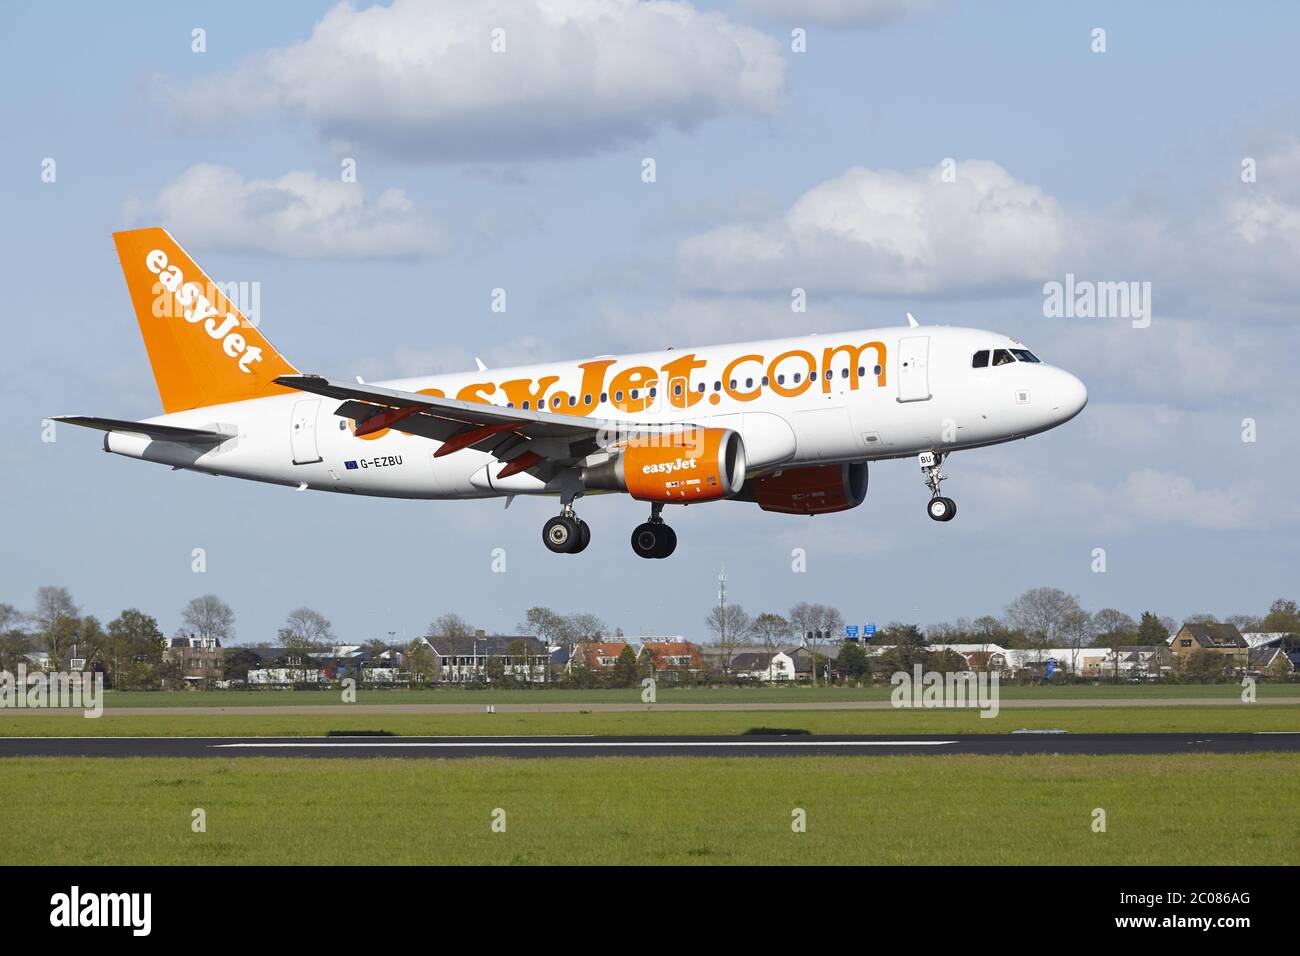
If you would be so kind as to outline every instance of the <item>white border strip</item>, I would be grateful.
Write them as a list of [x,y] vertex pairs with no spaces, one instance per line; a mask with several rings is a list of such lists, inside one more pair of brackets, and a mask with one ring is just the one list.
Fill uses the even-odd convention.
[[214,749],[296,749],[313,748],[338,749],[355,748],[378,749],[417,748],[439,749],[450,748],[505,748],[566,749],[589,748],[623,749],[628,748],[732,747],[747,748],[770,747],[902,747],[951,745],[959,742],[954,740],[818,741],[797,740],[781,741],[642,741],[520,742],[490,741],[482,742],[394,742],[390,743],[332,742],[306,742],[298,743],[281,741],[261,743],[244,742],[213,745]]

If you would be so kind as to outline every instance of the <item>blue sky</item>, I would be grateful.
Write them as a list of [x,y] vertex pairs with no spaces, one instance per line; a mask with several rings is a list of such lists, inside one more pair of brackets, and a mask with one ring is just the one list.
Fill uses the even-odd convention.
[[[808,600],[837,604],[849,621],[939,621],[998,612],[1023,589],[1050,584],[1077,594],[1085,605],[1167,614],[1261,612],[1275,596],[1295,596],[1299,508],[1282,477],[1296,472],[1296,306],[1300,299],[1300,105],[1295,86],[1293,5],[956,3],[891,0],[780,0],[635,8],[610,0],[572,4],[582,30],[557,27],[527,2],[345,11],[323,4],[7,4],[0,12],[6,293],[3,478],[7,539],[0,599],[26,608],[39,584],[61,584],[102,619],[138,605],[172,631],[188,598],[213,591],[235,606],[239,640],[269,639],[292,607],[316,606],[345,638],[417,634],[436,615],[453,611],[490,630],[511,630],[531,604],[594,612],[626,631],[701,635],[724,561],[733,598],[754,613]],[[568,356],[900,323],[908,310],[924,323],[974,325],[1013,334],[1088,382],[1092,401],[1079,420],[1037,439],[953,456],[945,489],[962,505],[957,521],[937,526],[923,516],[925,493],[912,462],[874,465],[866,504],[847,514],[799,520],[727,502],[676,517],[680,546],[671,561],[641,562],[626,544],[644,506],[610,496],[583,502],[594,544],[579,560],[551,557],[539,540],[551,501],[431,503],[344,499],[187,474],[101,454],[97,435],[61,428],[56,443],[41,442],[41,420],[54,413],[144,417],[160,410],[110,239],[114,229],[164,224],[215,279],[260,283],[262,329],[303,370],[368,379]],[[1098,281],[1151,281],[1155,320],[1045,318],[1042,285],[1069,272]],[[922,258],[905,287],[815,216],[848,216],[875,233],[894,199]],[[951,156],[966,198],[907,219],[907,197],[926,197],[925,174]],[[740,254],[734,236],[773,238],[793,253],[775,270]],[[359,170],[345,209],[329,211],[344,157]],[[847,171],[868,169],[879,190],[857,208]],[[368,40],[404,54],[359,61],[349,51]],[[493,61],[481,49],[503,22],[509,49]],[[808,288],[808,314],[789,312],[790,285]],[[494,287],[508,290],[508,312],[489,311]],[[792,28],[807,29],[807,53],[791,52]],[[207,574],[190,571],[194,547],[207,550]],[[507,573],[491,573],[492,549],[506,549]],[[991,217],[989,199],[1010,196],[1010,213]],[[192,28],[206,30],[207,52],[191,52]],[[791,571],[793,548],[807,551],[807,573]],[[1242,419],[1255,419],[1259,440],[1242,442]],[[460,38],[460,53],[436,54],[443,37]],[[641,182],[643,158],[656,160],[656,182]],[[57,161],[55,183],[40,181],[44,158]],[[1093,549],[1106,549],[1107,572],[1092,572]],[[1242,183],[1241,162],[1255,160],[1258,181]],[[1091,51],[1095,27],[1106,29],[1106,52]],[[995,187],[965,186],[991,167]],[[810,221],[800,197],[824,198]]]

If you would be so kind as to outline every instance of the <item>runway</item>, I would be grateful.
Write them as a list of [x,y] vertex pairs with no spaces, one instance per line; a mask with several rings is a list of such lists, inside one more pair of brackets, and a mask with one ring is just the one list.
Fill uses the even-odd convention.
[[1031,732],[1005,734],[840,736],[836,735],[656,737],[561,736],[557,737],[0,737],[0,757],[181,757],[446,758],[499,757],[525,758],[715,756],[741,757],[951,755],[1087,755],[1300,752],[1300,733],[1110,734],[1076,734]]

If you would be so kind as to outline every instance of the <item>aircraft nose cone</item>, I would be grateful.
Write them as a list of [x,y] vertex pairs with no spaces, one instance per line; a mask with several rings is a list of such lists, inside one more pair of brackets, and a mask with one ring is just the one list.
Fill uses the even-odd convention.
[[1078,414],[1087,404],[1088,396],[1087,388],[1082,381],[1070,373],[1058,370],[1059,377],[1054,389],[1053,410],[1059,413],[1062,421],[1072,418]]

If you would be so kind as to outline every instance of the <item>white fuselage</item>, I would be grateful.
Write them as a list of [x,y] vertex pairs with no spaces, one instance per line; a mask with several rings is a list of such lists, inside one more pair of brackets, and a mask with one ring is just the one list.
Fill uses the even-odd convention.
[[[972,357],[979,351],[1024,347],[999,333],[948,327],[903,327],[826,334],[689,349],[642,353],[382,382],[400,390],[537,409],[539,397],[547,411],[641,424],[679,422],[734,429],[742,435],[750,475],[798,466],[912,456],[928,450],[951,451],[1008,441],[1047,430],[1077,415],[1088,399],[1083,383],[1066,371],[1037,361],[973,368]],[[406,498],[453,499],[524,493],[554,493],[555,489],[526,473],[507,483],[493,482],[500,463],[486,453],[467,449],[435,459],[438,442],[392,429],[362,439],[355,436],[350,422],[334,414],[338,401],[299,392],[161,415],[150,422],[223,431],[234,437],[209,451],[117,432],[107,434],[104,447],[111,452],[210,473],[344,493]]]

